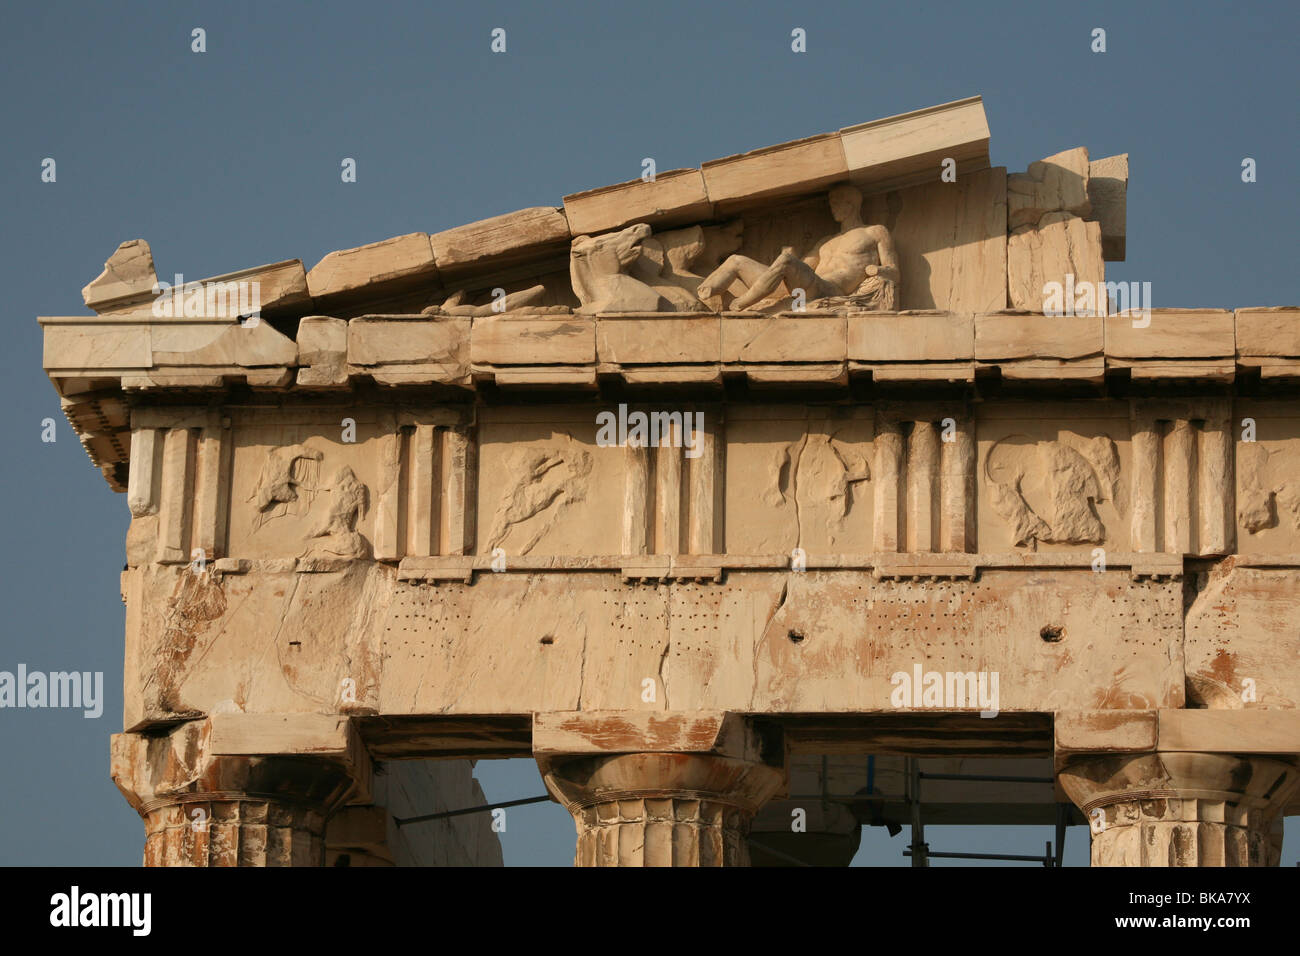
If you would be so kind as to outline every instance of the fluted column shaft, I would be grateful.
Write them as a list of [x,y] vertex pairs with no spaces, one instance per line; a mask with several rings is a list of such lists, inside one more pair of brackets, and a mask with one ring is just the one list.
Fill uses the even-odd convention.
[[146,834],[144,866],[323,866],[325,818],[321,808],[290,803],[280,799],[244,794],[233,796],[199,793],[188,799],[167,803],[142,813]]

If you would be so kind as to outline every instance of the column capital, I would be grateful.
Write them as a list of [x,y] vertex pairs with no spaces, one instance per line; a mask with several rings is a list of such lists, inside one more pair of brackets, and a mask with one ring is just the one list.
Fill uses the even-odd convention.
[[538,715],[534,722],[534,748],[547,788],[574,816],[578,839],[575,863],[582,866],[735,866],[748,864],[746,834],[755,811],[785,787],[785,747],[778,730],[759,726],[732,714],[622,712]]
[[[368,758],[347,718],[300,722],[293,718],[264,718],[251,715],[220,715],[178,725],[164,735],[120,734],[112,736],[112,778],[146,826],[145,865],[321,865],[323,857],[322,834],[326,818],[349,799],[366,799],[371,771]],[[335,730],[323,739],[302,738],[303,728],[324,729],[329,721]],[[277,751],[297,740],[297,750]]]
[[1066,757],[1058,768],[1058,784],[1090,821],[1093,866],[1255,866],[1275,864],[1271,834],[1272,824],[1300,783],[1300,762],[1295,757],[1174,751],[1142,753],[1078,754]]
[[652,799],[703,800],[727,806],[751,815],[782,787],[785,778],[782,769],[765,763],[711,754],[667,753],[634,753],[597,756],[581,756],[549,760],[544,779],[552,795],[573,813],[598,805],[619,801]]

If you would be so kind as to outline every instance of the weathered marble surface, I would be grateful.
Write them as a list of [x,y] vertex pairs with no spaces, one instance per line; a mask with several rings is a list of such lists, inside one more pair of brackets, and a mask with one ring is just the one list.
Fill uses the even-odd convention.
[[[768,147],[439,231],[417,231],[327,254],[308,271],[295,259],[204,280],[165,299],[144,240],[124,242],[83,294],[94,316],[44,318],[44,365],[81,443],[128,506],[124,733],[114,737],[114,779],[146,823],[146,861],[166,865],[500,862],[486,817],[399,834],[391,816],[483,801],[465,759],[532,755],[551,794],[574,814],[580,865],[743,865],[754,843],[790,848],[771,814],[787,810],[810,760],[827,759],[820,781],[857,779],[831,758],[881,757],[879,790],[808,818],[827,860],[851,854],[859,820],[900,804],[904,758],[1049,762],[1074,821],[1094,825],[1094,865],[1266,865],[1277,860],[1280,815],[1298,811],[1300,468],[1300,308],[1164,309],[1107,315],[1104,262],[1125,256],[1127,154],[1094,160],[1079,146],[1014,173],[990,167],[984,110],[976,97]],[[1029,818],[1056,803],[955,787],[939,801],[957,819]],[[1094,282],[1094,314],[1056,315],[1048,289]]]

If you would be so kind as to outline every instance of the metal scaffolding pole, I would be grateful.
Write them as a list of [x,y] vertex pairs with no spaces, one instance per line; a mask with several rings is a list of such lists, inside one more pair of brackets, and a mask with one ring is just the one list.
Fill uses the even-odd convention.
[[487,812],[500,808],[507,808],[549,801],[553,798],[548,794],[539,796],[495,803],[404,818],[393,818],[399,828],[403,825],[450,818],[463,815]]
[[911,830],[912,838],[909,854],[913,867],[929,867],[928,847],[924,840],[924,830],[922,818],[919,762],[917,758],[907,758],[908,800],[911,813]]

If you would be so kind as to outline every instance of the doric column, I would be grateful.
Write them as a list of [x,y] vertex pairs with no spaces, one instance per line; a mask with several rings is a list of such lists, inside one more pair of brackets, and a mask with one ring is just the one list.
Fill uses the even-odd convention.
[[324,863],[324,832],[326,819],[349,798],[363,798],[369,783],[369,763],[346,718],[311,715],[272,722],[265,718],[223,715],[181,724],[165,735],[119,734],[112,737],[112,775],[115,783],[144,820],[146,835],[144,862],[145,866],[318,866]]
[[574,815],[577,834],[576,866],[748,866],[746,837],[754,813],[784,786],[784,752],[778,740],[760,735],[738,718],[716,713],[606,713],[536,715],[534,722],[534,749],[549,792]]
[[1090,821],[1092,865],[1179,867],[1276,865],[1278,856],[1273,848],[1275,819],[1300,783],[1300,766],[1293,757],[1160,751],[1135,754],[1094,754],[1070,757],[1058,771],[1059,784]]

